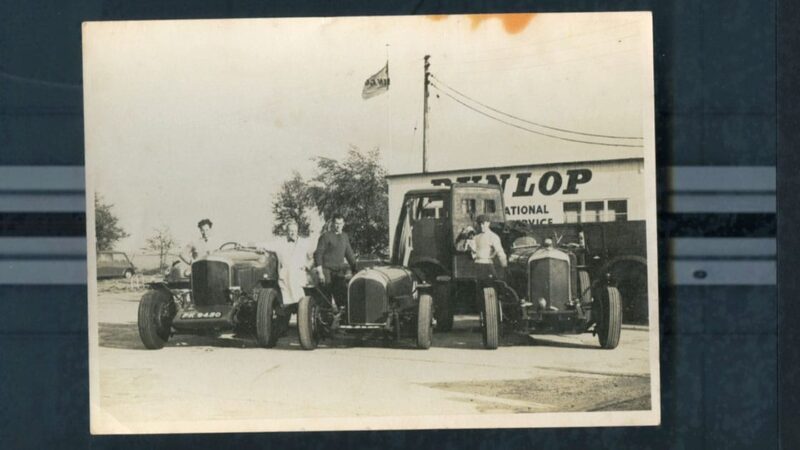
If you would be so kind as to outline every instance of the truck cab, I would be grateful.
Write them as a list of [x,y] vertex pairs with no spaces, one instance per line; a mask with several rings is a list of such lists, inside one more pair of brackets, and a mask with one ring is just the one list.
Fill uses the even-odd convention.
[[481,213],[490,217],[492,229],[499,233],[505,222],[502,188],[496,184],[456,183],[446,187],[412,190],[405,193],[393,243],[392,264],[410,268],[425,282],[434,286],[434,303],[438,330],[447,331],[452,327],[452,316],[456,308],[471,311],[475,309],[469,302],[456,304],[448,299],[474,298],[472,295],[459,295],[475,289],[475,264],[468,252],[458,251],[456,247],[459,240],[468,238],[469,233],[475,233],[475,220]]

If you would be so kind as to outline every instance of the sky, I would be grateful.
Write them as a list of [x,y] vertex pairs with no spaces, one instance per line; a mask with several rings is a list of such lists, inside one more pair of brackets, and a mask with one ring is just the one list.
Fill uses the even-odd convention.
[[[84,24],[84,96],[87,188],[112,203],[121,225],[131,236],[118,242],[117,249],[136,252],[156,227],[167,226],[181,243],[197,237],[196,222],[205,216],[213,220],[215,236],[222,241],[254,242],[271,238],[273,195],[294,170],[305,176],[313,175],[315,155],[341,159],[352,145],[365,151],[378,147],[389,174],[421,171],[423,114],[423,55],[429,55],[434,86],[430,88],[427,142],[429,171],[643,156],[652,145],[652,54],[651,19],[648,13],[590,13],[469,16],[428,16],[113,22],[97,22]],[[388,92],[364,101],[360,95],[365,80],[383,67],[388,58],[391,83]],[[560,132],[552,127],[594,134],[644,138],[640,140],[618,140]],[[641,147],[621,147],[581,143],[574,140],[645,145]],[[519,127],[563,138],[570,141],[532,133]],[[483,113],[467,108],[453,96]]]

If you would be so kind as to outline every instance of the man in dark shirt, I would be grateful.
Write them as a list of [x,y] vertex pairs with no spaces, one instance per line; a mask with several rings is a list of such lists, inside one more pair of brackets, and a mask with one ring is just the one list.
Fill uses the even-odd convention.
[[342,307],[346,306],[347,292],[347,282],[346,278],[348,267],[354,274],[355,270],[355,256],[350,244],[348,235],[343,232],[344,222],[343,216],[337,213],[333,217],[333,230],[322,234],[319,239],[314,256],[316,270],[320,282],[333,297],[337,306]]

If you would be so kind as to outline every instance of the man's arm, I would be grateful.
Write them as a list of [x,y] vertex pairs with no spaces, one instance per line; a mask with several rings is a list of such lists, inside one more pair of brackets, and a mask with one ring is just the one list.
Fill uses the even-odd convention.
[[324,253],[326,249],[328,242],[325,232],[319,237],[316,249],[313,255],[314,262],[314,266],[318,277],[319,283],[324,284],[326,283],[323,267],[323,261]]
[[496,234],[493,239],[493,246],[495,250],[497,258],[500,261],[501,267],[507,267],[507,257],[502,246],[500,238]]
[[354,275],[356,271],[356,263],[355,256],[349,241],[349,236],[347,236],[345,240],[345,257],[351,268]]
[[326,249],[328,241],[327,242],[326,234],[322,233],[319,238],[316,249],[313,254],[314,262],[315,267],[320,267],[323,265],[323,261],[324,253]]
[[189,266],[192,263],[195,255],[195,251],[193,243],[187,244],[179,255],[180,260]]

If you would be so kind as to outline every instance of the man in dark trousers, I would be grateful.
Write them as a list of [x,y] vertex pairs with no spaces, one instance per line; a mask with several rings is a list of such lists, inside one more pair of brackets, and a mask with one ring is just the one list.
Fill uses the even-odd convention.
[[345,223],[342,214],[336,213],[333,217],[333,230],[322,234],[319,239],[316,250],[314,254],[315,266],[320,282],[333,297],[338,307],[345,307],[347,299],[347,277],[348,267],[354,274],[356,266],[354,253],[350,244],[348,235],[342,231]]

